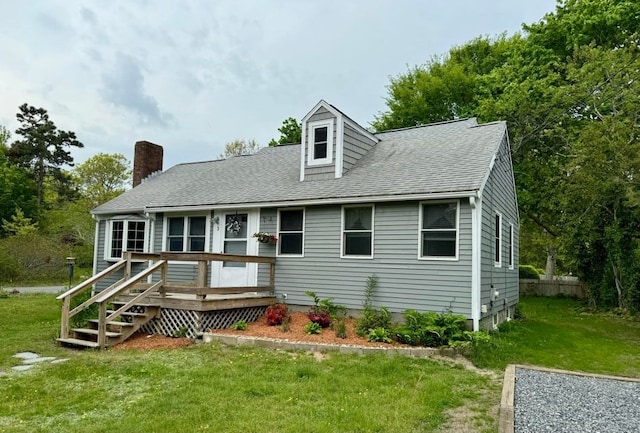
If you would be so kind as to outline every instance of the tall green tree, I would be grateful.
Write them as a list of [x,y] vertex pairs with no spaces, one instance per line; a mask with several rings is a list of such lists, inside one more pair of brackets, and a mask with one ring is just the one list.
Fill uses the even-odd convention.
[[[25,169],[10,163],[7,156],[8,152],[7,144],[10,138],[10,133],[4,126],[0,126],[0,186],[0,221],[9,220],[20,211],[29,218],[33,218],[36,214],[35,189],[35,184]],[[9,234],[0,225],[0,236]]]
[[277,129],[281,134],[279,140],[271,139],[268,145],[271,146],[275,146],[279,144],[292,144],[301,143],[301,125],[294,117],[289,117],[283,121],[281,127]]
[[[640,308],[640,270],[638,266],[640,233],[637,203],[638,153],[636,146],[638,133],[638,61],[640,2],[629,0],[565,0],[558,2],[557,9],[535,24],[524,27],[525,35],[491,40],[477,39],[463,46],[452,49],[447,56],[392,79],[389,88],[388,111],[379,115],[373,124],[377,129],[393,128],[472,115],[483,121],[502,119],[508,122],[523,230],[522,238],[537,246],[546,245],[547,276],[552,276],[556,257],[561,257],[565,270],[573,270],[590,283],[594,302],[629,308]],[[470,98],[447,81],[455,79],[457,70],[465,71],[467,85],[474,91]]]
[[42,205],[43,201],[45,180],[48,176],[62,183],[69,183],[62,173],[63,165],[73,166],[73,159],[69,149],[75,147],[82,148],[83,144],[78,141],[74,132],[59,130],[49,118],[47,111],[43,108],[38,108],[24,104],[19,107],[19,111],[16,116],[20,126],[15,133],[23,138],[14,142],[9,149],[8,156],[10,161],[28,170],[33,176],[36,186],[36,202],[39,209]]
[[83,199],[87,202],[90,209],[94,208],[114,198],[124,192],[129,182],[132,173],[130,167],[130,163],[124,155],[118,153],[112,154],[104,153],[100,153],[91,157],[74,169],[74,173],[80,188],[80,192]]

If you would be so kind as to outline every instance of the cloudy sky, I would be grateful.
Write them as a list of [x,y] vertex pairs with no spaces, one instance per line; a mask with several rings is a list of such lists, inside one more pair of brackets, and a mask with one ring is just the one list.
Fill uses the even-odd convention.
[[22,103],[45,108],[60,129],[75,131],[85,149],[72,151],[77,163],[99,152],[121,153],[131,160],[135,141],[144,139],[165,146],[165,169],[178,163],[214,159],[223,152],[225,143],[237,139],[254,139],[262,145],[279,136],[277,129],[289,115],[300,120],[321,98],[334,105],[365,127],[385,108],[386,87],[390,78],[478,36],[519,32],[523,23],[533,23],[555,9],[555,0],[324,0],[320,1],[286,0],[259,1],[199,0],[76,1],[72,0],[22,1],[0,0],[0,123],[13,132],[17,126],[15,115]]

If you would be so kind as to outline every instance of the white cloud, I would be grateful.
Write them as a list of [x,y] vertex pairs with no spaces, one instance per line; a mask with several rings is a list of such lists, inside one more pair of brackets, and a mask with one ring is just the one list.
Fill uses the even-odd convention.
[[373,0],[303,2],[295,0],[265,1],[198,0],[133,2],[120,0],[103,2],[52,0],[45,2],[12,2],[4,6],[0,19],[0,123],[15,131],[17,106],[25,102],[48,109],[51,119],[62,129],[75,131],[86,147],[73,153],[78,162],[98,152],[120,152],[132,159],[133,143],[142,138],[165,146],[166,167],[181,162],[214,158],[223,151],[225,143],[237,138],[254,139],[264,144],[278,135],[277,127],[289,116],[300,118],[321,99],[329,101],[365,127],[384,106],[388,78],[477,36],[519,31],[521,23],[536,22],[555,7],[555,0],[451,0],[444,2]]

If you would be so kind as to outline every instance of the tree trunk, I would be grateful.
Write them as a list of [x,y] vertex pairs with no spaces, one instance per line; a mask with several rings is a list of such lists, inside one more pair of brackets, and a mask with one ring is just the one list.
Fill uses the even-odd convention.
[[620,269],[619,267],[612,263],[612,268],[614,276],[615,285],[617,293],[618,301],[618,306],[621,310],[622,309],[624,304],[623,301],[623,288],[621,280]]
[[556,263],[557,248],[549,244],[546,249],[547,251],[547,257],[545,271],[545,280],[552,280],[555,273]]

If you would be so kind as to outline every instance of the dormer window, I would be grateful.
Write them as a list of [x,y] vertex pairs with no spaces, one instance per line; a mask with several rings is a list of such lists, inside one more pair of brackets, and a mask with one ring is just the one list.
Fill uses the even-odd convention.
[[308,165],[316,165],[331,164],[333,157],[333,144],[334,140],[333,129],[333,119],[321,121],[311,122],[308,125],[309,136],[308,145]]
[[323,159],[327,159],[327,127],[319,127],[314,129],[314,160]]

